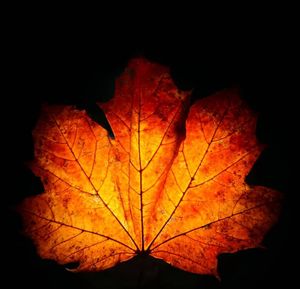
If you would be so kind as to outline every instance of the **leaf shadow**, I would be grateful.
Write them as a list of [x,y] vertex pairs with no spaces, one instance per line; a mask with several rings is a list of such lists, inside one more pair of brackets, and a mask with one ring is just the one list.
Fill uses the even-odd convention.
[[189,289],[198,288],[206,288],[211,289],[220,288],[220,282],[213,276],[193,274],[176,268],[168,264],[162,260],[157,259],[150,256],[137,256],[126,262],[120,264],[110,269],[94,273],[79,273],[82,278],[86,279],[93,289],[111,288],[112,289],[131,289],[170,288],[176,289],[183,288]]

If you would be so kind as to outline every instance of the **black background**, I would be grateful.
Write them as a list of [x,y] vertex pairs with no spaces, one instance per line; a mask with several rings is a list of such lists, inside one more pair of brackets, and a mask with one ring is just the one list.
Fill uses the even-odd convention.
[[[192,28],[181,25],[180,18],[176,25],[167,21],[164,26],[159,25],[149,28],[140,27],[138,20],[129,26],[119,25],[115,28],[96,29],[92,33],[89,28],[83,30],[71,23],[63,27],[52,29],[53,20],[41,28],[39,22],[26,21],[20,24],[11,38],[8,56],[9,65],[8,74],[13,77],[9,85],[11,93],[5,97],[2,107],[4,143],[8,146],[4,154],[8,177],[4,182],[8,186],[1,192],[4,206],[3,215],[2,260],[4,267],[2,271],[2,283],[8,282],[9,287],[51,288],[254,288],[278,286],[287,287],[295,278],[289,261],[295,250],[291,244],[293,212],[292,207],[294,192],[289,183],[290,165],[287,153],[292,150],[289,130],[293,96],[286,89],[286,65],[288,52],[282,48],[287,41],[277,25],[271,24],[241,27],[239,22],[230,27],[220,24],[213,28],[209,22],[204,28],[194,17]],[[240,87],[242,96],[259,115],[257,133],[259,140],[268,146],[260,157],[247,178],[248,183],[267,186],[281,191],[284,196],[283,210],[279,221],[267,235],[263,243],[267,249],[254,249],[232,254],[224,254],[219,257],[219,271],[221,282],[210,276],[200,276],[179,270],[157,260],[140,257],[103,272],[75,274],[67,271],[53,261],[41,260],[36,254],[32,242],[21,235],[21,220],[12,209],[27,196],[40,193],[43,187],[26,166],[26,162],[33,158],[33,145],[30,133],[37,120],[41,103],[69,103],[87,109],[94,119],[105,124],[102,116],[98,117],[94,102],[107,100],[113,96],[115,78],[123,71],[129,59],[136,56],[141,56],[169,66],[176,85],[182,89],[193,89],[192,102],[209,95],[221,89],[236,86]]]

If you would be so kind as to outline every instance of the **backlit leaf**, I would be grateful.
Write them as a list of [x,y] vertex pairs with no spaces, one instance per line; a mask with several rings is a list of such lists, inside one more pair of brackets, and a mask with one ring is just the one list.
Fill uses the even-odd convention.
[[55,260],[62,264],[80,262],[77,271],[96,271],[111,267],[138,254],[145,253],[164,260],[177,267],[191,272],[217,275],[217,255],[258,246],[268,230],[276,220],[279,212],[280,194],[272,189],[258,186],[252,187],[245,183],[245,178],[263,149],[255,137],[256,117],[239,96],[237,90],[225,90],[189,105],[189,93],[180,91],[175,87],[167,68],[143,59],[134,59],[116,82],[115,95],[109,102],[99,104],[105,113],[114,134],[114,138],[103,128],[92,120],[86,113],[71,106],[44,106],[38,123],[34,131],[35,159],[31,166],[34,173],[41,178],[45,190],[43,194],[25,199],[20,208],[24,221],[25,233],[33,239],[41,257]]

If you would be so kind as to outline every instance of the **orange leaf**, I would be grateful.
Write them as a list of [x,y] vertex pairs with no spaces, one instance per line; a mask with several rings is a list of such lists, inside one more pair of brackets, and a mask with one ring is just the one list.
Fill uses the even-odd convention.
[[280,194],[274,190],[262,187],[250,187],[244,180],[263,148],[255,138],[256,116],[239,97],[237,90],[227,90],[198,101],[189,108],[189,93],[179,91],[174,85],[167,68],[141,59],[131,60],[127,69],[116,82],[115,97],[107,103],[99,104],[104,111],[114,133],[114,138],[110,137],[106,130],[90,119],[85,111],[80,111],[71,106],[44,106],[42,115],[34,131],[35,157],[32,169],[37,176],[41,177],[45,190],[43,194],[26,199],[20,207],[24,219],[25,231],[34,241],[42,258],[54,259],[62,264],[79,261],[78,271],[96,271],[111,267],[138,254],[145,253],[164,260],[177,267],[191,272],[217,275],[217,258],[219,254],[258,246],[266,232],[276,220],[279,210]]

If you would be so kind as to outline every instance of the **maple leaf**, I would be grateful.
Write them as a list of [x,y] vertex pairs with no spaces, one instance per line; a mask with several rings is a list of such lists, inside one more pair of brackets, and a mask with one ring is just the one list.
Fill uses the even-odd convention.
[[24,221],[25,233],[33,239],[42,258],[53,259],[62,264],[80,262],[76,271],[96,271],[111,267],[141,253],[160,258],[177,267],[191,272],[217,275],[217,255],[226,252],[232,252],[258,246],[267,231],[276,220],[279,212],[280,194],[272,189],[259,186],[252,187],[245,183],[245,178],[263,149],[255,137],[256,117],[238,95],[238,90],[227,90],[198,101],[189,108],[189,93],[180,91],[175,86],[166,67],[141,59],[134,59],[116,82],[115,97],[108,102],[99,104],[104,111],[114,133],[114,138],[110,137],[107,131],[92,120],[86,113],[71,106],[44,106],[40,119],[33,133],[35,145],[35,159],[31,166],[34,173],[42,179],[45,193],[25,199],[20,208]]

